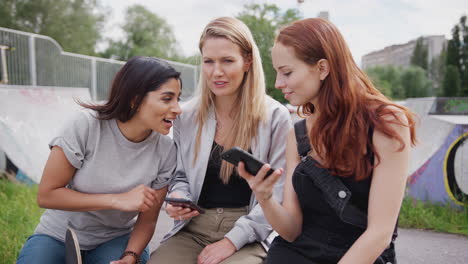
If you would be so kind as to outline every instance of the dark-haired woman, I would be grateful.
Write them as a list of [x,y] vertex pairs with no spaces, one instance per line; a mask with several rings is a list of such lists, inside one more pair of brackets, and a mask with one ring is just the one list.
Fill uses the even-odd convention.
[[240,175],[248,181],[256,196],[268,221],[280,236],[275,239],[268,253],[267,263],[338,263],[381,264],[396,263],[393,241],[396,237],[396,223],[404,193],[409,161],[409,150],[415,139],[413,115],[407,108],[394,104],[378,91],[355,63],[345,42],[337,28],[326,20],[315,18],[298,21],[281,30],[272,49],[273,66],[277,71],[276,88],[280,89],[292,105],[301,106],[306,118],[298,122],[289,134],[286,151],[286,179],[283,204],[272,199],[272,186],[283,170],[278,168],[272,176],[264,180],[265,172],[269,169],[267,165],[254,177],[245,172],[243,165],[239,166]]
[[134,57],[127,62],[114,78],[108,102],[102,105],[80,104],[89,110],[79,113],[64,126],[60,134],[50,142],[51,153],[45,167],[39,187],[37,200],[40,207],[47,208],[33,234],[26,242],[18,258],[17,263],[65,263],[65,250],[64,241],[67,228],[73,228],[79,241],[83,263],[135,263],[139,260],[145,264],[149,256],[146,247],[153,234],[159,211],[176,165],[176,149],[171,139],[167,136],[174,120],[181,112],[178,102],[181,91],[180,74],[165,61],[148,57]]

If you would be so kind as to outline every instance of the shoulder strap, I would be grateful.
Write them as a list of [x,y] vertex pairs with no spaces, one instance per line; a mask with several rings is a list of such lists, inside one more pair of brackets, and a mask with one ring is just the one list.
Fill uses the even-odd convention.
[[[340,211],[338,208],[334,208],[337,214],[338,214],[342,221],[364,228],[368,227],[367,226],[367,212],[362,211],[361,209],[354,205],[349,201],[344,208],[342,207]],[[298,152],[301,158],[303,158],[307,156],[311,149],[311,144],[310,146],[306,125],[306,120],[302,119],[294,124],[295,133]],[[315,182],[320,180],[333,181],[334,186],[341,186],[343,190],[347,189],[346,187],[339,177],[331,177],[326,169],[315,167],[317,166],[308,166],[309,168],[313,168],[317,170],[321,170],[323,173],[314,173],[315,177],[311,177]],[[392,238],[392,244],[398,235],[397,231],[397,227],[396,225]],[[371,139],[374,131],[373,127],[369,127],[368,135]],[[330,193],[322,189],[322,184],[316,184],[323,192],[325,195]],[[374,155],[369,148],[368,151],[372,162],[375,156]],[[389,248],[385,250],[394,250],[393,248]],[[327,199],[330,197],[324,197]]]
[[306,121],[307,120],[303,119],[295,123],[294,127],[297,145],[299,155],[302,157],[307,156],[311,149],[308,136],[307,134]]

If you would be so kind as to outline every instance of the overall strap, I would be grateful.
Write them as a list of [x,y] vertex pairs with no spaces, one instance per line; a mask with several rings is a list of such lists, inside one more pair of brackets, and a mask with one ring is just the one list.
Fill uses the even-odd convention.
[[[327,169],[316,166],[318,162],[307,156],[311,149],[307,132],[306,124],[306,120],[302,119],[294,124],[298,152],[301,158],[302,167],[308,174],[313,175],[312,179],[317,187],[322,191],[325,199],[342,221],[352,225],[360,227],[364,229],[367,227],[367,212],[363,211],[349,201],[352,194],[342,181],[339,176],[332,176]],[[374,263],[396,263],[395,251],[394,246],[394,241],[397,236],[397,227],[395,227],[391,242],[388,248],[387,247]],[[373,163],[374,155],[369,147],[368,150],[368,157]],[[370,127],[368,133],[369,138],[371,139],[374,131],[373,127]]]
[[306,119],[302,119],[294,124],[294,128],[296,139],[297,144],[298,152],[301,158],[307,156],[311,149],[311,147],[307,133],[306,123]]
[[327,169],[316,166],[318,162],[307,156],[311,149],[307,132],[306,124],[306,120],[304,119],[295,123],[294,127],[297,144],[298,152],[304,165],[302,165],[309,175],[313,175],[312,179],[317,187],[322,190],[325,199],[337,214],[341,220],[348,223],[365,229],[367,225],[367,214],[362,211],[357,207],[350,203],[349,200],[352,194],[342,181],[338,176],[332,176]]

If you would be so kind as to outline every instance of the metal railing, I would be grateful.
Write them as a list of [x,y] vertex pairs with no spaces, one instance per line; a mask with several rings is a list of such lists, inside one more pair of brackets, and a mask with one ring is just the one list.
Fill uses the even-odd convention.
[[[59,44],[53,39],[46,36],[9,29],[0,27],[0,72],[1,74],[0,83],[10,85],[26,85],[34,87],[41,86],[76,87],[86,87],[90,89],[90,94],[94,100],[106,100],[113,77],[125,62],[109,59],[64,52]],[[181,73],[183,85],[183,93],[182,100],[187,99],[192,96],[197,85],[197,67],[192,65],[169,61],[168,62]]]

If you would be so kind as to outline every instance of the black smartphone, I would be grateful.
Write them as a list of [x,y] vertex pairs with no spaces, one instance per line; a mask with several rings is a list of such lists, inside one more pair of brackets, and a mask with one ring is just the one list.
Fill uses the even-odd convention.
[[198,211],[201,214],[205,213],[205,211],[197,205],[190,200],[182,198],[176,198],[166,197],[165,200],[168,204],[169,203],[174,206],[178,206],[186,208],[190,208],[190,209]]
[[[246,171],[255,176],[261,168],[265,163],[261,161],[256,158],[251,154],[243,150],[238,147],[234,147],[226,151],[221,154],[221,158],[231,163],[236,166],[237,166],[240,161],[244,162]],[[267,173],[265,177],[265,178],[269,176],[275,171],[272,167]]]

